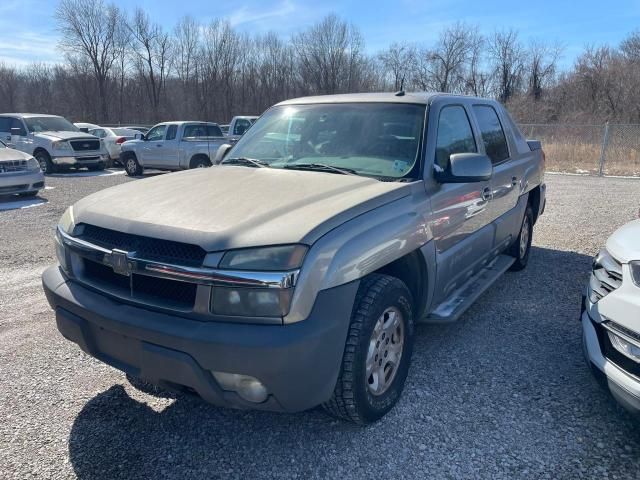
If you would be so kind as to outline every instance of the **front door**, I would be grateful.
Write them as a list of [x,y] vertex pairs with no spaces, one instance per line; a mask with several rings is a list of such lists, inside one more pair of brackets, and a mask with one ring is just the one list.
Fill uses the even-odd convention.
[[[432,211],[429,223],[434,237],[437,261],[437,272],[433,301],[436,306],[449,296],[451,292],[462,285],[480,267],[491,251],[493,243],[493,229],[491,225],[490,212],[491,192],[490,181],[468,183],[451,183],[439,185],[431,197],[431,205]],[[447,169],[450,155],[457,153],[474,153],[479,151],[478,144],[470,120],[470,113],[466,104],[444,105],[439,111],[434,103],[431,108],[430,125],[437,124],[437,128],[434,169]]]
[[145,142],[142,147],[142,157],[145,167],[159,167],[163,164],[164,150],[163,152],[166,131],[168,125],[162,124],[154,127],[147,133]]

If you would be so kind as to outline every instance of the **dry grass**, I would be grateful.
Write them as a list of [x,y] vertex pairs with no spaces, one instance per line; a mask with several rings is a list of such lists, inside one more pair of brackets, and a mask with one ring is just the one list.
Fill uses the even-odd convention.
[[[590,174],[598,175],[601,150],[601,146],[597,144],[579,143],[547,143],[543,142],[543,148],[546,154],[546,161],[547,170],[551,172]],[[640,150],[635,148],[616,146],[609,145],[606,150],[604,170],[605,175],[640,176]]]

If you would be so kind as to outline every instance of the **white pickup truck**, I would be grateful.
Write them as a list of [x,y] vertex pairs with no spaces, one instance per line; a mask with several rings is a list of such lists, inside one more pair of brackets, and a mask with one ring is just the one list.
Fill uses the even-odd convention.
[[141,135],[134,140],[123,142],[119,161],[125,166],[126,173],[131,176],[137,176],[143,173],[144,168],[150,168],[166,170],[179,170],[208,167],[212,165],[212,161],[219,147],[229,141],[217,124],[206,122],[164,122],[156,125],[145,135]]
[[77,127],[63,117],[51,115],[35,114],[8,113],[0,115],[0,140],[5,141],[7,145],[35,157],[44,173],[53,173],[61,168],[73,167],[78,168],[85,167],[91,170],[103,170],[108,159],[108,155],[101,142],[97,137],[80,131]]
[[232,141],[237,141],[255,122],[259,117],[257,116],[236,116],[232,118],[231,123],[229,123],[227,135]]

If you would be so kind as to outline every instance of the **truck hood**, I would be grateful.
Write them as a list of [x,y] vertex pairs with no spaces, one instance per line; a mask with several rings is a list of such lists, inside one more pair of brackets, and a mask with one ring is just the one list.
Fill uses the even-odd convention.
[[8,148],[0,148],[0,162],[18,160],[24,160],[28,159],[32,156],[25,153],[14,149]]
[[95,193],[78,202],[73,208],[75,224],[85,223],[133,234],[199,245],[208,252],[255,246],[296,243],[311,244],[327,232],[360,214],[410,194],[410,183],[383,182],[363,177],[327,173],[237,166],[219,166],[206,169],[197,169],[130,182]]
[[636,220],[626,224],[614,232],[607,241],[606,248],[615,258],[624,263],[637,260],[640,260],[640,220]]
[[52,131],[44,131],[42,132],[33,133],[35,137],[44,138],[48,139],[52,141],[62,140],[77,139],[94,139],[98,138],[93,135],[86,133],[82,132]]

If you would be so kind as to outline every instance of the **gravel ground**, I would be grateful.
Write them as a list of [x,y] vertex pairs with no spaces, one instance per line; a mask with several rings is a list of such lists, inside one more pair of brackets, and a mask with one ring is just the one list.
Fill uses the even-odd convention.
[[87,194],[131,179],[123,175],[47,178],[51,189],[41,194],[49,203],[22,210],[1,211],[6,202],[0,204],[0,478],[109,478],[373,478],[638,478],[640,470],[640,425],[627,415],[592,378],[581,356],[579,316],[580,291],[587,277],[591,257],[617,227],[638,215],[640,180],[548,175],[548,208],[535,230],[531,265],[522,273],[508,273],[453,326],[420,326],[405,394],[395,409],[375,426],[359,428],[335,421],[319,410],[293,415],[238,411],[211,407],[190,396],[165,397],[149,395],[131,386],[123,374],[92,359],[60,336],[41,289],[39,275],[46,266],[54,262],[53,228],[66,206]]

